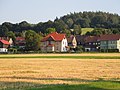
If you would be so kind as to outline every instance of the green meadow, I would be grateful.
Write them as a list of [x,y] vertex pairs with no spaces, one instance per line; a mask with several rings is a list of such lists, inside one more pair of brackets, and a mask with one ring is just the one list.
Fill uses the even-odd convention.
[[81,29],[82,31],[81,35],[83,35],[87,33],[88,32],[94,31],[93,30],[93,28],[83,28]]

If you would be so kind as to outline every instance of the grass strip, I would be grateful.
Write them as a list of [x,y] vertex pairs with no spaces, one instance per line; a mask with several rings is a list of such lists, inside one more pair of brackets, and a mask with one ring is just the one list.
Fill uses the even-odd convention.
[[41,88],[32,88],[28,90],[120,90],[120,83],[118,82],[106,82],[102,81],[100,82],[93,82],[86,84],[72,85],[65,85],[67,84],[59,85],[50,85],[52,86],[49,85],[45,87]]
[[49,58],[47,59],[57,58],[70,59],[120,59],[120,56],[0,56],[0,59],[5,59],[18,58]]

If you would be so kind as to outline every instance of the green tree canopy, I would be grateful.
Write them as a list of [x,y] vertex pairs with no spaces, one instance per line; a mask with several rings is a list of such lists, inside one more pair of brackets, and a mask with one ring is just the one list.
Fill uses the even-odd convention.
[[70,37],[71,33],[71,31],[67,29],[66,29],[61,32],[64,33],[65,33],[67,37]]
[[80,35],[81,33],[81,29],[80,25],[74,25],[74,26],[73,30],[74,28],[73,33],[75,35]]
[[15,37],[16,38],[14,33],[11,31],[10,30],[7,34],[7,35],[10,39],[11,37],[13,41],[15,41]]
[[33,51],[41,49],[40,48],[40,38],[39,33],[38,35],[35,31],[31,30],[27,30],[29,31],[26,31],[25,35],[26,45],[26,50],[28,51],[32,50]]
[[56,32],[56,29],[54,28],[47,28],[46,30],[46,34],[49,34],[53,32]]

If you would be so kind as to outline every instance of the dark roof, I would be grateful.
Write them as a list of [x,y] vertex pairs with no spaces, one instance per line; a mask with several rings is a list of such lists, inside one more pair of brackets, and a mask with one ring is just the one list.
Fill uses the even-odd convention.
[[55,41],[62,41],[63,39],[64,37],[65,39],[65,34],[59,34],[56,32],[52,32],[54,33],[49,34],[40,41],[47,41],[50,37]]
[[89,36],[85,35],[76,35],[76,41],[79,42],[84,42],[84,39]]
[[104,40],[119,40],[120,38],[120,34],[110,34],[106,35],[100,35],[99,41],[100,39],[101,41]]
[[87,43],[92,42],[97,42],[99,40],[100,36],[89,36],[85,38],[85,42]]

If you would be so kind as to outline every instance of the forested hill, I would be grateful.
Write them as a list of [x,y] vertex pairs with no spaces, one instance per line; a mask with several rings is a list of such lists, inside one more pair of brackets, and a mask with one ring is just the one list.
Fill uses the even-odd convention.
[[[112,30],[116,30],[116,32],[114,33],[120,32],[119,27],[120,29],[120,16],[116,14],[114,14],[103,12],[80,12],[78,13],[71,13],[62,17],[58,18],[57,18],[53,21],[44,22],[40,22],[37,24],[31,24],[25,21],[19,23],[13,24],[9,22],[5,22],[1,25],[0,26],[0,36],[7,36],[8,32],[11,31],[14,33],[15,33],[16,36],[20,36],[24,31],[29,30],[33,30],[37,32],[38,33],[45,34],[49,33],[49,31],[50,29],[54,31],[67,33],[70,34],[71,34],[71,30],[75,30],[76,28],[76,30],[82,28],[102,28]],[[78,34],[82,33],[77,31],[75,32],[74,33],[74,34]]]
[[74,23],[75,24],[79,25],[83,28],[87,27],[96,28],[94,27],[101,28],[116,28],[120,27],[120,16],[117,14],[108,13],[104,12],[82,12],[84,13],[80,12],[78,13],[71,13],[60,18],[59,20],[63,20],[68,26],[69,28],[73,28]]

